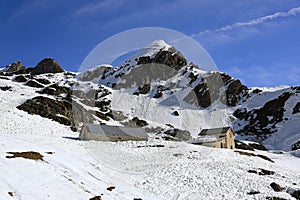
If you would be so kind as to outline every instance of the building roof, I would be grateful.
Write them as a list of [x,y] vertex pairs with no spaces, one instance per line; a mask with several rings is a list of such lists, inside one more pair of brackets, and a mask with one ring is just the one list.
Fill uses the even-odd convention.
[[222,127],[218,128],[208,129],[203,129],[199,134],[199,136],[212,135],[219,135],[223,133],[225,133],[230,129],[232,128],[230,127]]
[[197,143],[195,144],[200,143],[210,143],[218,141],[221,139],[225,139],[224,138],[214,137],[206,136],[203,136],[199,137],[191,142],[192,143]]
[[145,130],[146,129],[135,127],[129,127],[115,126],[111,126],[95,124],[84,124],[84,128],[85,126],[87,128],[89,132],[96,134],[111,134],[123,136],[144,137],[148,137],[148,135]]

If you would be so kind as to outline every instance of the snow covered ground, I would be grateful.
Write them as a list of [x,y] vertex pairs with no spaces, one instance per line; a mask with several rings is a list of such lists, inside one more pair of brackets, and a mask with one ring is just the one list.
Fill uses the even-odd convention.
[[[41,199],[87,199],[97,196],[107,200],[118,199],[168,200],[173,199],[184,200],[197,199],[264,199],[268,197],[280,197],[288,199],[294,199],[285,191],[291,189],[300,189],[300,159],[286,153],[279,154],[257,151],[253,153],[265,155],[275,161],[274,164],[259,157],[250,157],[236,153],[232,150],[208,148],[181,142],[168,142],[154,139],[147,142],[120,142],[116,143],[108,142],[84,141],[78,140],[78,133],[71,132],[68,127],[47,119],[18,110],[16,106],[28,99],[36,96],[35,89],[22,85],[22,84],[0,79],[0,86],[12,86],[12,91],[0,91],[0,199],[20,199],[24,200]],[[37,152],[44,156],[42,160],[34,160],[22,158],[6,158],[11,155],[7,152],[26,152],[28,151]],[[248,171],[263,169],[274,171],[273,175],[259,175]],[[285,188],[283,192],[276,192],[269,186],[273,181]],[[259,193],[250,195],[247,193],[260,191]]]

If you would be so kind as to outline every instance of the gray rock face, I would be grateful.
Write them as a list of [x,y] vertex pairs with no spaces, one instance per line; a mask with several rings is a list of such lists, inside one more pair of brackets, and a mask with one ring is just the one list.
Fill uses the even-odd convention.
[[[205,108],[209,107],[214,101],[219,100],[224,104],[232,107],[237,105],[242,99],[242,97],[246,96],[248,92],[248,88],[242,84],[239,80],[234,79],[228,75],[223,73],[215,72],[204,78],[202,78],[201,82],[195,86],[191,92],[185,97],[184,101],[189,102],[187,103],[193,104]],[[190,76],[192,82],[196,81],[194,75]]]
[[171,48],[167,51],[161,51],[157,53],[155,57],[151,59],[149,56],[139,58],[138,65],[143,64],[148,64],[153,63],[162,64],[170,67],[176,70],[180,70],[181,68],[187,64],[187,62],[183,55],[178,51],[174,48]]
[[45,58],[34,67],[31,72],[32,75],[36,75],[48,73],[57,73],[64,72],[64,71],[58,63],[52,58]]
[[[52,99],[45,97],[39,96],[29,100],[28,100],[23,104],[17,107],[19,109],[27,112],[30,114],[36,114],[46,118],[52,119],[62,124],[67,125],[71,125],[72,123],[73,116],[72,111],[72,105],[70,102],[63,100],[60,101]],[[64,117],[61,116],[66,116]]]
[[274,99],[269,101],[262,107],[258,109],[254,109],[249,111],[246,109],[237,109],[233,114],[235,117],[248,123],[247,124],[243,129],[242,129],[236,132],[237,133],[249,134],[253,134],[262,139],[264,139],[268,133],[269,134],[276,132],[275,125],[278,123],[283,121],[284,111],[285,111],[284,106],[286,101],[290,98],[291,94],[292,93],[286,92]]
[[300,140],[298,141],[292,145],[291,149],[294,150],[300,149]]
[[20,61],[16,61],[18,62],[15,62],[5,68],[4,71],[8,73],[11,73],[22,69],[23,67],[22,63]]

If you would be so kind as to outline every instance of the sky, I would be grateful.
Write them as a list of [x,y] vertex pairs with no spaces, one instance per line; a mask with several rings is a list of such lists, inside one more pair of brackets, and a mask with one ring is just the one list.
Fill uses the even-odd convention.
[[180,32],[189,36],[204,47],[216,64],[219,70],[227,73],[251,87],[269,87],[283,85],[300,85],[300,0],[253,0],[249,1],[241,0],[147,0],[143,1],[135,0],[75,0],[71,1],[63,0],[0,0],[0,67],[4,67],[12,62],[20,61],[26,66],[35,66],[42,58],[53,57],[68,71],[77,71],[85,58],[99,43],[114,35],[127,30],[144,27],[159,27],[171,29]]

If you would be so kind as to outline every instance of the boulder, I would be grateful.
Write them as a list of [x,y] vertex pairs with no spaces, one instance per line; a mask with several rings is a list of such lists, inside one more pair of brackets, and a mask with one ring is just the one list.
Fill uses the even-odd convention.
[[291,149],[294,151],[300,149],[300,140],[298,141],[292,145]]
[[11,92],[12,87],[10,86],[0,86],[0,90],[6,91],[10,90]]
[[64,72],[64,71],[58,63],[52,58],[46,58],[41,61],[32,69],[31,73],[32,75],[36,75],[48,73],[57,73]]
[[8,66],[6,66],[6,68],[4,70],[5,72],[10,73],[21,70],[23,67],[22,63],[19,61],[17,62],[15,62]]
[[30,80],[26,82],[25,85],[32,87],[39,88],[43,88],[44,86],[37,82],[33,80]]
[[15,81],[20,82],[27,82],[25,81],[29,80],[22,75],[18,75],[20,76],[16,76],[14,79]]
[[278,184],[274,182],[273,181],[270,185],[275,192],[279,192],[283,191],[284,188],[283,188]]

